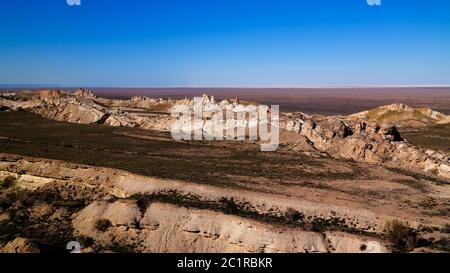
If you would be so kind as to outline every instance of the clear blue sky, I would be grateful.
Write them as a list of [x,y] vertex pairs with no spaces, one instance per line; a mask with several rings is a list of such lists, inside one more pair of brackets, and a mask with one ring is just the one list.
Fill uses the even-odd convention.
[[369,7],[364,0],[160,0],[81,0],[81,7],[68,6],[65,0],[0,0],[0,84],[56,84],[64,86],[264,86],[402,84],[450,84],[450,0],[383,0],[380,7]]

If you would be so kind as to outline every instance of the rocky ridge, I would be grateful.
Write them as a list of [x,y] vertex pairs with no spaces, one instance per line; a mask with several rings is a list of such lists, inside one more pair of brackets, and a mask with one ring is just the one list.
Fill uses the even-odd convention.
[[376,108],[361,112],[350,115],[349,118],[355,120],[370,120],[383,123],[384,122],[394,122],[401,126],[415,125],[416,126],[424,126],[430,124],[445,124],[450,123],[450,116],[444,114],[433,110],[430,108],[413,108],[401,103],[396,103],[394,104],[381,106]]
[[[405,116],[411,119],[418,113],[437,123],[449,123],[449,117],[429,109],[414,109],[401,104],[395,104],[386,106],[344,117],[335,116],[325,117],[316,117],[301,113],[280,113],[280,129],[296,133],[300,137],[281,138],[281,142],[287,144],[300,141],[314,149],[328,154],[332,157],[384,165],[414,170],[420,170],[433,175],[450,178],[450,159],[449,155],[426,149],[413,145],[402,138],[395,124],[401,120],[396,119],[392,122],[384,122],[386,113],[394,112],[401,116]],[[26,110],[54,120],[86,124],[96,123],[111,126],[124,126],[155,130],[169,131],[175,119],[170,116],[172,106],[181,105],[193,107],[193,100],[187,98],[179,100],[165,99],[156,99],[138,95],[130,100],[113,100],[97,98],[89,91],[81,89],[74,93],[70,93],[48,90],[41,91],[37,93],[2,93],[0,97],[0,108],[12,110]],[[221,106],[231,105],[240,106],[239,99],[217,101],[212,97],[204,95],[201,100],[202,104]],[[204,111],[201,128],[207,130],[205,125],[213,114]],[[235,107],[233,111],[245,111],[245,107]],[[233,124],[234,128],[242,125],[247,126],[248,120],[241,124]]]
[[[368,234],[382,232],[384,218],[364,210],[352,210],[342,207],[314,204],[297,200],[280,199],[269,195],[255,196],[250,192],[239,190],[226,190],[214,187],[206,187],[180,181],[163,180],[140,176],[117,170],[70,164],[53,160],[47,160],[6,155],[1,155],[0,168],[0,180],[11,176],[16,180],[15,191],[24,190],[41,193],[57,187],[59,192],[73,200],[87,200],[87,206],[70,216],[74,231],[74,236],[80,238],[92,238],[98,247],[109,248],[113,244],[122,247],[121,251],[156,252],[351,252],[390,252],[385,241],[376,237],[331,230],[323,232],[303,230],[295,227],[275,225],[239,216],[210,209],[193,207],[184,202],[184,197],[188,200],[194,196],[203,196],[195,204],[205,203],[210,205],[223,199],[255,205],[260,214],[271,212],[275,215],[285,215],[288,206],[299,210],[308,218],[323,217],[327,219],[335,219],[339,217],[351,218],[360,223],[359,228],[368,229]],[[7,252],[38,252],[37,246],[28,240],[17,238],[7,243],[1,251]],[[40,203],[32,209],[34,217],[55,217],[59,210]],[[145,205],[141,198],[148,195],[176,193],[176,199],[169,203],[152,201]],[[108,222],[105,228],[99,229],[96,224],[100,220]],[[258,204],[262,199],[266,203],[262,208]],[[82,250],[89,253],[93,249],[86,248]]]

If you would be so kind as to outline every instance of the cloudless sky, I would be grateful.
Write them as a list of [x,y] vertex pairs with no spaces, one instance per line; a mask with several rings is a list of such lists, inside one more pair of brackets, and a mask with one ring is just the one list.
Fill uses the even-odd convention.
[[409,84],[450,84],[450,0],[382,0],[382,6],[368,6],[365,0],[128,0],[81,0],[81,6],[68,6],[65,0],[0,0],[0,84],[55,84],[63,86],[292,86],[309,85],[386,85]]

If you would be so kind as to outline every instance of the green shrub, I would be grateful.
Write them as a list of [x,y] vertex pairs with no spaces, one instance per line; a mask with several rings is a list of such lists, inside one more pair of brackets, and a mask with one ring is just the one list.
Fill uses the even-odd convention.
[[111,222],[107,219],[99,219],[97,220],[96,221],[94,227],[98,230],[103,232],[107,230],[111,225]]
[[387,221],[385,226],[385,230],[387,237],[394,247],[399,251],[409,251],[415,248],[417,244],[418,239],[417,234],[414,229],[410,228],[408,225],[401,222],[397,220]]

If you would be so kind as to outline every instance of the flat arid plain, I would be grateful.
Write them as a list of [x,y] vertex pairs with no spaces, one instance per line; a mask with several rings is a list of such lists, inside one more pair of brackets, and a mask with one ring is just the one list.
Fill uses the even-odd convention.
[[128,98],[132,95],[135,95],[181,99],[186,97],[200,96],[205,93],[220,98],[231,98],[238,97],[245,101],[255,102],[268,105],[275,104],[280,105],[281,110],[285,112],[291,112],[298,111],[313,114],[336,115],[343,114],[350,114],[366,110],[380,106],[401,102],[412,107],[431,107],[435,110],[446,114],[450,114],[450,87],[444,87],[356,87],[344,87],[324,88],[317,87],[313,88],[129,88],[92,88],[91,90],[100,96],[116,98]]
[[[450,88],[305,88],[301,89],[215,88],[106,88],[78,89],[62,88],[22,90],[18,89],[3,90],[0,94],[0,246],[2,252],[65,252],[68,241],[80,242],[81,252],[414,252],[450,252]],[[260,141],[239,141],[173,140],[170,130],[174,120],[170,113],[174,106],[193,106],[193,96],[200,96],[202,104],[245,106],[252,104],[280,105],[279,127],[281,143],[275,152],[260,151]],[[201,118],[205,125],[214,115],[204,114]]]

